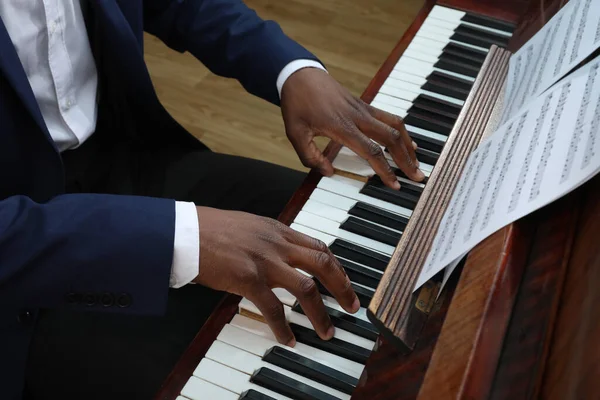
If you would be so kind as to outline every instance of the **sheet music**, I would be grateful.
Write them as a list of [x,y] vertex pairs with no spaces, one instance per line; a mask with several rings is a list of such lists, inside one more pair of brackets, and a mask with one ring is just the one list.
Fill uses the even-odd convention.
[[417,283],[416,289],[448,265],[452,267],[446,273],[445,281],[458,260],[481,241],[499,229],[564,195],[582,184],[600,171],[600,57],[597,57],[530,103],[482,142],[478,148],[470,155],[436,235],[433,245]]
[[503,114],[501,124],[509,119],[533,98],[542,93],[559,80],[582,61],[600,47],[600,0],[571,0],[534,36],[517,52],[510,59]]

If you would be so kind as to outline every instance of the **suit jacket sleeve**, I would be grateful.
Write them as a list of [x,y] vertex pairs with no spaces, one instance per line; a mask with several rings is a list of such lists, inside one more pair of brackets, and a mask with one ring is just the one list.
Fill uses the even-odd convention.
[[144,22],[146,31],[157,36],[171,48],[181,52],[188,51],[198,58],[213,72],[219,75],[238,79],[247,91],[279,106],[279,97],[276,86],[277,76],[288,63],[297,59],[309,59],[319,61],[316,57],[296,42],[286,36],[275,22],[263,20],[240,0],[144,0]]
[[175,202],[171,200],[126,196],[76,194],[59,196],[44,204],[39,204],[24,196],[14,196],[0,201],[0,307],[7,306],[12,308],[67,307],[145,314],[160,314],[165,311],[172,260],[175,217]]

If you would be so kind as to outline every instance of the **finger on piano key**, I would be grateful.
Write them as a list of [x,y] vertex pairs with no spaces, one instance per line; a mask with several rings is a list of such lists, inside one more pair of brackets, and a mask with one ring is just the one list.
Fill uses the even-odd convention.
[[[226,389],[237,394],[238,396],[248,390],[253,389],[257,391],[268,395],[276,399],[287,400],[291,398],[277,393],[250,382],[250,376],[242,372],[219,363],[207,358],[203,358],[193,373],[194,376],[208,382]],[[207,399],[206,395],[197,398],[202,400]]]
[[[375,344],[373,341],[357,336],[341,329],[335,329],[334,338],[346,342],[352,343],[365,349],[371,351]],[[284,305],[284,311],[286,319],[289,323],[298,325],[314,331],[314,329],[310,321],[306,315],[293,311],[291,307]],[[245,298],[243,298],[238,307],[255,315],[262,315],[260,311],[252,302]]]
[[307,345],[297,341],[294,348],[282,345],[276,341],[275,337],[268,325],[260,321],[236,314],[229,324],[226,324],[216,339],[242,349],[261,357],[265,355],[268,350],[275,346],[281,346],[309,358],[311,358],[325,365],[338,369],[342,372],[358,379],[365,366],[355,362]]
[[[335,299],[329,296],[322,296],[322,301],[326,308],[329,308],[355,318],[360,319],[365,322],[371,324],[366,314],[366,308],[360,308],[356,313],[352,314],[345,311],[339,304]],[[281,302],[286,305],[293,308],[297,303],[297,299],[290,293],[286,290],[282,288],[273,288],[272,290]]]
[[[293,371],[284,369],[280,366],[271,363],[266,360],[269,353],[276,349],[271,347],[262,358],[256,355],[239,348],[217,340],[211,346],[204,357],[231,368],[242,372],[250,376],[261,368],[266,367],[297,381],[341,399],[349,399],[348,395],[336,389],[327,386],[304,376],[299,375]],[[286,393],[275,391],[278,393],[286,395]],[[289,352],[291,355],[296,353]]]
[[280,393],[284,393],[294,398],[300,399],[304,398],[318,400],[337,400],[338,398],[325,393],[277,372],[270,368],[263,367],[258,370],[255,373],[250,379],[260,385]]
[[[375,289],[370,288],[359,284],[351,281],[352,288],[359,300],[361,306],[367,308],[375,293]],[[315,279],[315,282],[320,293],[324,295],[331,296],[331,294],[326,287],[322,285],[319,281]]]
[[[366,161],[357,155],[350,156],[351,150],[344,148],[340,152],[333,161],[334,168],[351,173],[355,175],[370,177],[375,175],[375,171],[370,167]],[[424,174],[426,179],[430,176],[433,166],[424,162],[420,162],[419,168]],[[350,197],[348,194],[353,189],[344,187],[337,190],[325,189],[333,192],[337,192],[345,196]],[[384,152],[385,157],[393,170],[398,168],[392,157],[388,152]],[[428,132],[420,128],[412,126],[406,125],[408,132],[417,131],[421,133]],[[373,203],[379,207],[393,212],[385,202],[382,206],[380,203]],[[322,178],[319,184],[326,178],[335,179],[340,176],[335,174],[331,177],[326,177]],[[354,180],[350,178],[345,178],[359,183],[359,189],[363,187],[362,182]],[[372,200],[364,200],[364,201],[372,204]],[[406,211],[402,211],[402,215],[406,215]],[[406,173],[402,176],[406,179]],[[338,190],[344,190],[343,193]],[[330,183],[325,184],[330,186]],[[351,197],[357,199],[357,197]]]
[[[211,399],[228,400],[238,400],[239,395],[222,387],[206,381],[197,377],[197,376],[192,375],[182,389],[181,394],[186,398],[192,400],[201,400],[209,398]],[[176,400],[180,400],[179,396]]]
[[297,342],[303,343],[309,346],[320,349],[327,352],[364,365],[366,362],[371,352],[363,347],[335,338],[335,337],[329,340],[322,340],[314,330],[295,324],[291,323],[290,326],[296,338]]
[[[379,333],[377,329],[370,323],[354,316],[329,307],[326,307],[331,320],[334,326],[344,329],[357,335],[373,341],[377,340]],[[299,313],[304,313],[299,303],[292,308]]]
[[358,384],[358,380],[348,375],[342,373],[334,369],[321,364],[280,347],[273,347],[263,358],[264,361],[273,364],[302,376],[305,376],[311,380],[316,381],[350,395]]

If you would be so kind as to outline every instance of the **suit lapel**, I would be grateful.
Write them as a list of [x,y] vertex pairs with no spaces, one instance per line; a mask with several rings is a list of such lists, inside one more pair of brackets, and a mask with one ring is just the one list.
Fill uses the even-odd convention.
[[20,60],[4,24],[0,17],[0,71],[3,72],[21,100],[24,104],[36,122],[48,138],[54,145],[46,126],[42,115]]

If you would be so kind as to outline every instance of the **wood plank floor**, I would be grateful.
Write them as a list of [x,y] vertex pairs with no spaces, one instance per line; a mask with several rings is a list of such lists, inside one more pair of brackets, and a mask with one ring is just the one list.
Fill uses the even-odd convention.
[[[279,108],[249,94],[236,81],[215,76],[190,54],[180,54],[169,49],[154,37],[147,35],[146,40],[145,56],[155,85],[161,101],[179,122],[214,151],[260,159],[300,170],[305,170],[286,137]],[[281,25],[284,32],[307,48],[323,61],[331,75],[349,89],[356,97],[360,95],[423,5],[424,0],[245,0],[246,4],[255,10],[262,18],[275,20]],[[322,149],[328,140],[320,140],[319,144]]]

